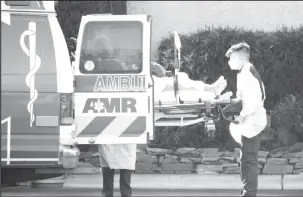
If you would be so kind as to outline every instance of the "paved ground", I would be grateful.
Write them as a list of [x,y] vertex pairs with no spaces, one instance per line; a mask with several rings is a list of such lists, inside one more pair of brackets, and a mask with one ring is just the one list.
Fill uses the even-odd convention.
[[[195,176],[191,175],[134,175],[132,181],[132,185],[134,189],[133,196],[222,196],[220,197],[229,196],[239,196],[240,190],[239,176],[213,176],[199,175]],[[70,175],[66,181],[63,188],[2,188],[2,197],[10,196],[59,196],[90,196],[88,197],[97,196],[101,196],[101,189],[102,179],[101,175]],[[283,185],[286,190],[281,191],[281,182],[278,176],[261,176],[259,185],[260,187],[259,197],[264,196],[303,196],[303,189],[297,187],[303,187],[303,176],[297,176],[291,180],[290,184],[290,178],[287,178],[289,183]],[[120,196],[118,188],[119,175],[115,176],[115,196]],[[292,186],[287,186],[287,184]]]
[[[80,197],[88,197],[101,196],[100,190],[95,188],[91,189],[76,188],[72,189],[71,187],[66,189],[20,189],[11,191],[6,189],[6,191],[2,193],[3,197],[15,196],[32,197],[38,196],[43,197],[43,196],[47,197],[60,196],[65,197],[69,196]],[[147,189],[143,190],[133,190],[133,196],[176,196],[180,197],[191,196],[222,196],[220,197],[231,196],[235,197],[240,195],[239,190],[162,190]],[[267,196],[303,196],[303,191],[287,191],[263,190],[259,192],[258,197]],[[120,196],[119,191],[115,191],[115,196]]]
[[[163,174],[136,174],[132,176],[132,187],[139,189],[207,189],[232,189],[237,190],[241,188],[241,184],[239,175],[209,175],[187,174],[182,175],[178,174],[167,175]],[[281,190],[282,188],[285,190],[303,190],[303,175],[285,175],[283,179],[283,186],[282,184],[281,175],[275,175],[271,176],[265,175],[259,175],[259,189],[264,190],[264,189],[271,190]],[[86,187],[93,188],[98,188],[101,183],[102,185],[102,175],[98,174],[93,174],[89,175],[70,175],[68,179],[65,183],[65,188],[76,187],[82,187],[84,180],[89,180],[90,184]],[[119,176],[117,173],[115,176],[115,187],[118,188],[119,182]]]

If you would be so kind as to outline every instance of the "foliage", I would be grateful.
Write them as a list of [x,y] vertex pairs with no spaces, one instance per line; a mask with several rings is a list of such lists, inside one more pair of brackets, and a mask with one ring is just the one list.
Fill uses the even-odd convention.
[[126,14],[126,1],[58,1],[58,3],[56,6],[57,17],[62,29],[65,36],[67,42],[69,43],[69,37],[73,37],[77,38],[80,24],[82,16],[90,14],[99,14],[110,13],[119,15],[120,14]]
[[301,139],[303,139],[303,105],[302,100],[300,100],[298,96],[290,95],[288,95],[278,103],[273,109],[271,115],[271,119],[272,127],[276,129],[277,129],[282,126],[285,128],[289,129],[294,133]]
[[154,132],[154,139],[151,144],[152,147],[170,148],[174,147],[176,148],[183,147],[206,148],[214,147],[218,147],[223,150],[229,150],[233,151],[233,149],[238,146],[234,141],[230,140],[229,132],[226,132],[226,125],[218,123],[216,125],[217,130],[216,130],[214,139],[209,138],[208,134],[205,129],[203,124],[197,124],[184,127],[157,127]]
[[[279,124],[290,124],[294,127],[296,131],[301,131],[302,115],[302,108],[298,107],[298,99],[292,100],[297,97],[288,96],[287,99],[279,103],[279,101],[287,95],[303,95],[303,89],[300,87],[303,82],[303,27],[295,29],[289,29],[284,27],[273,32],[253,31],[247,31],[239,28],[219,27],[220,28],[205,27],[204,29],[200,29],[196,32],[180,35],[182,45],[181,58],[181,71],[186,72],[192,80],[201,80],[207,83],[212,83],[221,75],[223,67],[227,66],[228,59],[224,56],[227,50],[233,44],[244,41],[248,43],[251,47],[251,61],[255,66],[259,72],[265,84],[266,92],[265,109],[270,110],[274,108],[273,119],[279,119]],[[173,70],[174,55],[173,46],[173,34],[163,38],[158,49],[158,62],[169,70]],[[198,125],[194,125],[189,129],[188,127],[185,135],[181,137],[189,140],[187,144],[196,144],[196,146],[204,146],[207,136],[202,137],[197,133],[200,129]],[[180,138],[179,131],[173,128],[167,128],[163,129],[157,128],[157,132],[165,130],[160,139],[168,144],[173,135],[175,138]],[[280,121],[284,119],[283,123]]]
[[152,143],[158,145],[161,147],[194,147],[201,148],[199,147],[201,144],[205,144],[207,139],[206,134],[204,131],[204,128],[200,125],[196,125],[192,126],[188,126],[183,128],[179,127],[165,127],[157,128],[155,134],[155,138],[156,140]]

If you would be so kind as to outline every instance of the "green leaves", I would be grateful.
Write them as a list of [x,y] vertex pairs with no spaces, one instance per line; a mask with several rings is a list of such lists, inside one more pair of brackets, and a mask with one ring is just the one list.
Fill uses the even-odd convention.
[[204,129],[203,125],[198,124],[184,127],[159,127],[154,130],[155,140],[151,143],[155,146],[163,148],[182,147],[194,147],[196,148],[207,147],[207,145],[210,141],[205,130]]
[[299,96],[295,96],[291,94],[284,97],[273,109],[271,113],[271,121],[274,128],[284,127],[287,128],[298,135],[302,140],[303,138],[303,106],[302,99],[300,100]]
[[109,13],[116,14],[126,14],[126,1],[59,1],[55,8],[57,13],[57,17],[62,29],[65,36],[67,43],[71,36],[77,38],[77,37],[82,15],[95,14]]

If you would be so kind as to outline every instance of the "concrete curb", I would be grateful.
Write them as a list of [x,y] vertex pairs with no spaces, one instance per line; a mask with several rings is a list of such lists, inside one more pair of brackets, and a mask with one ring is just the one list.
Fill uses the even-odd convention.
[[283,189],[286,190],[303,190],[303,174],[298,174],[294,175],[294,174],[292,175],[284,175],[283,180]]
[[[135,189],[191,189],[237,189],[235,190],[241,189],[242,184],[240,180],[240,175],[236,174],[230,175],[232,174],[207,175],[190,174],[132,174],[132,187]],[[259,175],[259,190],[303,190],[303,174],[288,174],[286,175]],[[90,164],[86,163],[80,163],[79,168],[75,169],[70,174],[72,178],[73,175],[82,176],[86,176],[95,177],[94,180],[98,181],[98,185],[92,184],[92,187],[99,187],[102,182],[100,169],[96,168]],[[115,187],[119,187],[119,174],[115,174]],[[80,187],[82,185],[77,185]]]
[[[170,176],[158,176],[151,177],[153,176],[146,177],[147,180],[148,177],[148,182],[144,182],[141,180],[145,177],[141,176],[135,177],[135,175],[132,179],[132,184],[134,188],[141,189],[145,188],[166,189],[233,189],[237,190],[240,189],[242,184],[239,176],[233,175],[174,175]],[[259,176],[259,189],[261,190],[265,189],[276,190],[281,190],[281,176]]]
[[[170,175],[160,174],[144,174],[146,175],[133,174],[131,184],[133,189],[137,189],[142,190],[146,189],[165,190],[176,190],[180,189],[187,190],[210,190],[217,189],[236,190],[240,190],[242,185],[239,175],[204,175],[190,174],[180,175],[174,174]],[[284,177],[280,175],[259,175],[259,190],[303,190],[303,175],[285,175]],[[100,188],[102,185],[102,174],[91,174],[89,175],[82,175],[90,178],[91,182],[90,188]],[[75,182],[75,176],[71,174],[63,187],[82,187],[80,182]],[[114,185],[117,190],[119,187],[119,174],[115,174]]]

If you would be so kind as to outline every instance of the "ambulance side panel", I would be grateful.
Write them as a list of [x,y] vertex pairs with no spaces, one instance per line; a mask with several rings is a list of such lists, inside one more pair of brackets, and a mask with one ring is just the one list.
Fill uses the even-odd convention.
[[1,21],[1,39],[2,43],[1,68],[1,130],[2,134],[1,143],[2,168],[6,165],[58,165],[59,144],[60,96],[57,92],[57,76],[56,63],[53,39],[47,14],[36,14],[2,11],[1,15],[7,18]]
[[[79,144],[126,144],[130,143],[143,144],[147,143],[148,133],[152,136],[153,130],[153,89],[150,68],[150,28],[151,22],[149,17],[144,15],[128,15],[124,16],[112,15],[106,16],[90,15],[83,17],[80,25],[77,46],[74,75],[76,84],[74,97],[75,107],[75,121],[77,125],[76,136],[76,142]],[[88,62],[92,62],[96,65],[92,70],[85,66]],[[112,55],[107,56],[107,47]],[[99,40],[102,44],[97,44]],[[113,51],[110,50],[112,46]]]

